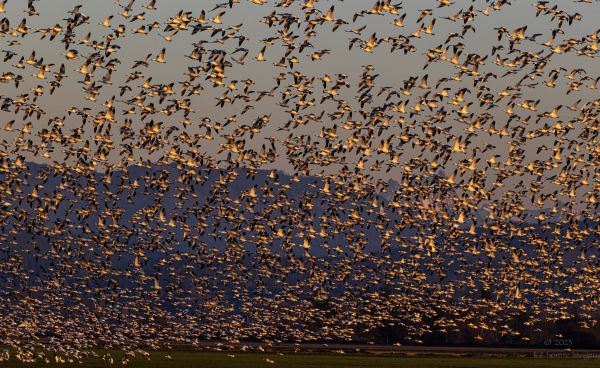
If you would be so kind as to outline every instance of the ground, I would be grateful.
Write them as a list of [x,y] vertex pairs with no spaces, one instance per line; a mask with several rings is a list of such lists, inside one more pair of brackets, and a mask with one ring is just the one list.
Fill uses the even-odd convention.
[[[166,350],[150,351],[150,360],[143,359],[139,353],[127,363],[127,367],[148,367],[173,368],[203,367],[244,368],[278,366],[289,368],[333,367],[413,367],[417,368],[430,367],[509,367],[513,368],[526,367],[600,367],[600,352],[586,351],[576,351],[568,352],[556,350],[543,353],[528,349],[517,349],[512,353],[507,349],[498,349],[495,355],[493,349],[478,351],[468,348],[454,348],[441,351],[432,352],[427,349],[407,349],[392,352],[380,350],[341,353],[327,352],[308,352],[278,351],[252,352],[201,350]],[[56,363],[52,353],[46,355],[51,359],[50,365],[40,360],[36,363],[23,363],[16,359],[13,352],[9,361],[0,362],[0,367],[44,367],[63,366],[65,365]],[[83,367],[110,367],[109,361],[98,358],[84,359]],[[122,366],[123,350],[108,350],[116,365]],[[98,350],[98,354],[105,354],[105,350]],[[170,353],[171,359],[167,358]]]

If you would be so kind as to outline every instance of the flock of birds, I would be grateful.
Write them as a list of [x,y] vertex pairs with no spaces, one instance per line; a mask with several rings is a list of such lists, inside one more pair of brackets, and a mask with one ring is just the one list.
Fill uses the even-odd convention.
[[[432,331],[455,334],[471,328],[480,340],[492,335],[525,342],[533,337],[508,325],[515,314],[526,314],[526,326],[573,317],[575,307],[583,328],[594,328],[600,300],[598,222],[600,146],[598,142],[600,99],[593,98],[599,79],[580,68],[566,71],[561,60],[598,56],[599,30],[582,35],[568,29],[585,20],[588,0],[553,5],[544,0],[533,4],[530,16],[551,26],[548,34],[530,34],[527,25],[516,29],[497,27],[497,39],[473,39],[490,20],[512,10],[510,1],[478,2],[431,0],[437,7],[404,14],[402,5],[381,0],[354,14],[350,22],[335,16],[346,3],[322,7],[323,0],[282,0],[271,5],[265,0],[247,0],[266,9],[262,18],[231,25],[227,18],[245,4],[232,0],[206,10],[170,11],[166,1],[115,3],[119,12],[102,20],[85,14],[86,4],[69,9],[66,19],[42,29],[29,27],[38,3],[4,0],[0,5],[0,36],[7,42],[2,73],[0,172],[0,343],[14,347],[23,362],[49,358],[38,347],[72,360],[93,355],[92,347],[125,347],[124,363],[138,352],[147,357],[146,347],[162,347],[165,341],[194,344],[210,338],[234,343],[253,338],[267,343],[374,339],[383,327],[404,330],[404,342],[418,343]],[[346,51],[327,44],[327,32],[350,32],[349,53],[373,53],[378,63],[422,54],[422,67],[457,70],[434,82],[425,74],[409,77],[410,69],[400,70],[401,86],[392,88],[393,76],[380,76],[375,65],[364,65],[357,74],[318,74],[319,63]],[[171,65],[183,57],[171,50],[185,32],[194,36],[187,69],[175,72]],[[415,32],[380,38],[369,30],[371,20],[385,19],[390,34],[416,27]],[[117,43],[132,38],[156,51],[136,56]],[[23,54],[13,51],[35,37],[55,45]],[[455,28],[438,46],[427,45],[443,21]],[[61,100],[61,88],[75,78],[83,87],[80,94]],[[257,63],[273,64],[272,79],[252,80]],[[540,111],[542,97],[579,100]],[[259,42],[241,33],[252,26],[273,33]],[[470,53],[467,38],[486,45],[490,54]],[[60,103],[76,104],[57,117],[45,116]],[[159,9],[165,20],[146,24],[145,18]],[[226,118],[200,117],[193,104],[206,111]],[[86,31],[94,23],[106,32]],[[313,74],[297,71],[308,63]],[[115,78],[127,79],[124,85],[112,85]],[[254,84],[269,85],[262,91],[252,90]],[[168,75],[182,80],[156,82]],[[387,175],[397,180],[397,186],[381,178]],[[60,66],[47,60],[64,56]],[[227,76],[246,72],[245,79]],[[388,44],[391,55],[380,49]]]

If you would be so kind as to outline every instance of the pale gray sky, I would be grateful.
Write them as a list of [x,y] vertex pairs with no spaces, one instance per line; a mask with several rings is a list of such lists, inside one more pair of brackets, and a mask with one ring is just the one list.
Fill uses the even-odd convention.
[[[489,10],[489,17],[479,12],[491,4],[481,1],[457,1],[452,5],[437,9],[438,1],[405,1],[399,14],[407,14],[402,28],[389,24],[399,17],[389,14],[359,16],[354,24],[351,19],[356,12],[372,8],[374,1],[320,1],[313,4],[324,14],[334,5],[333,17],[346,19],[349,23],[332,32],[333,21],[315,27],[317,35],[309,40],[315,47],[296,55],[300,61],[293,69],[274,67],[285,52],[281,39],[266,47],[265,62],[253,61],[264,45],[260,39],[275,36],[284,26],[269,27],[260,20],[273,12],[294,14],[303,21],[299,29],[294,25],[289,31],[303,38],[306,24],[300,1],[295,1],[289,8],[279,7],[271,0],[261,6],[241,0],[232,7],[211,12],[215,3],[204,1],[156,1],[157,11],[141,8],[150,1],[136,0],[130,14],[145,12],[145,20],[132,22],[117,14],[124,9],[111,1],[38,1],[33,3],[40,16],[27,16],[25,2],[9,1],[4,8],[11,27],[16,27],[24,16],[31,30],[24,38],[5,35],[1,42],[18,41],[19,45],[3,47],[18,54],[5,63],[3,71],[22,75],[25,80],[17,90],[12,82],[0,85],[0,92],[6,97],[15,98],[40,85],[44,86],[44,94],[35,103],[47,113],[38,121],[30,117],[36,131],[46,127],[48,118],[66,115],[65,109],[89,107],[92,115],[105,109],[100,105],[116,94],[118,100],[137,95],[144,80],[151,76],[153,85],[174,83],[175,98],[182,99],[179,92],[188,67],[203,65],[184,57],[192,51],[194,42],[215,40],[209,30],[192,35],[190,31],[180,32],[169,42],[160,37],[165,21],[181,10],[190,11],[195,18],[205,9],[207,19],[224,10],[221,28],[243,24],[239,33],[251,38],[241,46],[250,50],[244,66],[236,64],[226,70],[225,86],[232,80],[253,79],[256,84],[249,88],[255,91],[267,91],[276,85],[274,77],[283,72],[298,71],[309,78],[344,73],[351,88],[341,88],[339,98],[348,101],[354,112],[353,120],[360,119],[356,99],[360,75],[367,63],[376,67],[371,73],[379,75],[371,92],[375,102],[364,106],[368,110],[384,103],[387,92],[375,97],[384,85],[399,91],[407,78],[429,75],[428,84],[434,88],[439,78],[454,76],[458,70],[448,62],[435,62],[423,71],[427,50],[443,44],[450,32],[461,32],[463,23],[442,19],[473,6],[477,15],[463,39],[454,38],[448,45],[462,42],[465,46],[460,61],[464,61],[466,53],[491,54],[492,46],[503,45],[506,51],[499,51],[502,58],[514,59],[518,54],[507,55],[509,39],[505,36],[498,42],[496,28],[504,26],[510,32],[527,25],[526,37],[538,33],[537,43],[525,40],[515,47],[523,51],[549,53],[548,48],[538,44],[549,40],[552,28],[558,28],[558,19],[551,21],[551,15],[535,16],[536,10],[529,1],[512,1],[512,5],[503,5],[500,11]],[[48,36],[42,40],[35,29],[67,24],[65,20],[76,5],[82,5],[80,11],[89,17],[89,23],[76,28],[75,40],[82,39],[91,31],[91,40],[101,41],[113,30],[97,25],[110,15],[115,15],[110,23],[113,29],[123,23],[127,35],[112,42],[122,47],[110,56],[122,61],[112,76],[113,86],[103,85],[95,103],[85,100],[81,87],[82,74],[74,72],[94,49],[76,44],[68,48],[79,50],[79,60],[68,60],[60,54],[66,51],[59,35],[51,43]],[[229,134],[239,125],[250,124],[259,116],[272,113],[268,126],[246,143],[248,148],[259,149],[267,137],[283,138],[291,132],[277,132],[291,118],[284,107],[276,106],[292,77],[288,76],[274,96],[246,103],[256,108],[241,116],[244,102],[239,100],[223,108],[215,107],[216,100],[226,89],[222,87],[213,88],[212,83],[203,75],[193,83],[200,82],[204,88],[201,94],[190,97],[195,114],[189,116],[192,123],[186,130],[189,134],[206,132],[196,127],[202,118],[209,117],[213,124],[237,114],[237,121],[222,130],[220,134]],[[560,104],[566,105],[559,113],[564,120],[577,115],[565,108],[578,100],[589,101],[598,98],[598,91],[585,88],[566,96],[567,80],[562,71],[554,89],[541,84],[549,79],[548,72],[561,66],[570,71],[581,67],[592,80],[599,76],[596,58],[581,57],[572,52],[553,56],[543,75],[523,83],[539,83],[535,89],[522,88],[520,102],[526,99],[540,100],[538,112],[548,111]],[[564,35],[558,34],[553,45],[572,39],[582,39],[596,30],[600,3],[590,3],[556,2],[568,14],[580,13],[583,20],[563,24]],[[405,54],[399,49],[390,54],[391,43],[383,42],[370,53],[361,51],[358,44],[348,51],[349,38],[358,37],[366,41],[375,32],[378,39],[399,35],[408,36],[424,22],[425,28],[435,16],[434,35],[421,34],[421,38],[410,38],[417,52]],[[28,65],[23,71],[12,67],[21,56],[28,57],[33,50],[57,71],[61,63],[65,64],[68,77],[62,80],[63,86],[50,95],[48,82],[31,76],[37,70]],[[138,67],[145,77],[128,83],[134,90],[119,98],[119,86],[123,85],[135,61],[150,53],[155,56],[166,46],[165,64],[151,62],[148,68]],[[498,147],[480,156],[487,159],[495,154],[506,157],[509,139],[481,133],[472,139],[467,153],[452,155],[457,160],[468,158],[473,147],[489,141]],[[319,105],[323,90],[320,80],[315,79],[312,97],[317,106],[300,111],[301,115],[335,112],[337,106],[331,100]],[[439,87],[451,87],[450,96],[463,86],[472,90],[466,97],[468,102],[474,102],[469,112],[481,113],[471,77],[463,75],[463,82],[448,82]],[[493,95],[516,83],[533,66],[526,66],[518,74],[496,79],[490,78],[486,84]],[[342,120],[332,121],[325,115],[322,123],[311,122],[294,130],[293,134],[317,135],[322,128],[340,124]],[[116,120],[112,132],[119,143],[117,126],[126,118],[132,118],[134,131],[144,126],[139,115],[122,116],[121,112],[130,108],[123,103],[116,103]],[[173,125],[181,127],[182,111],[169,116],[159,113],[146,118],[163,122],[166,127]],[[497,104],[501,107],[490,110],[499,129],[508,121],[505,98]],[[466,126],[455,122],[456,114],[451,114],[441,126],[457,136],[464,135]],[[495,56],[490,56],[479,69],[479,73],[492,72],[500,78],[508,68],[494,65]],[[236,38],[222,43],[204,43],[205,50],[222,49],[230,53],[238,46]],[[214,141],[201,140],[200,152],[215,153],[223,139],[213,132]],[[156,21],[162,29],[155,29],[148,35],[132,34],[132,29]],[[534,138],[527,147],[532,157],[540,144],[553,145],[553,138]],[[413,96],[392,97],[391,101],[410,99],[407,107],[413,107],[424,90],[413,90]],[[63,133],[80,126],[80,117],[72,115],[66,118]],[[306,55],[321,49],[332,50],[321,61],[311,61]],[[514,112],[523,117],[533,115],[527,130],[535,129],[535,112],[515,108]],[[23,125],[22,114],[2,112],[5,121],[16,119],[15,128]],[[273,167],[287,168],[285,153],[281,146],[280,157]],[[403,129],[393,124],[380,138],[400,133]],[[385,179],[397,177],[395,169],[386,174],[384,170],[372,174]],[[421,9],[432,9],[433,13],[416,24]],[[446,104],[447,98],[437,106],[450,112],[460,107]],[[406,147],[402,162],[418,154]],[[106,71],[98,67],[92,79],[100,80]],[[49,161],[63,159],[58,147]],[[152,102],[160,109],[158,97],[146,98],[145,104]],[[347,138],[353,131],[337,130],[341,138]],[[19,132],[3,133],[9,143]],[[553,153],[545,150],[537,158],[545,160]],[[90,137],[93,133],[89,122],[83,136]],[[362,35],[345,32],[363,27]],[[419,122],[427,119],[427,113],[413,118]],[[117,163],[120,158],[113,152],[109,160]],[[581,126],[569,134],[576,138]],[[388,157],[371,157],[370,163]],[[445,172],[454,171],[451,160]],[[387,111],[395,120],[401,115]],[[140,150],[134,157],[146,157]],[[483,160],[477,164],[480,169],[486,165]],[[549,120],[541,119],[539,128]],[[34,144],[39,143],[39,138],[33,136]],[[348,155],[347,160],[351,162],[356,159]]]

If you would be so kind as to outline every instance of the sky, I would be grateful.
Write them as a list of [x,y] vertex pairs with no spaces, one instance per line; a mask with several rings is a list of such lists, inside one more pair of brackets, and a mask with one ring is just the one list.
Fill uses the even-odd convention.
[[[245,0],[220,4],[205,1],[156,1],[156,10],[145,9],[150,0],[134,0],[129,6],[108,1],[36,0],[28,11],[24,1],[9,0],[4,3],[1,40],[6,59],[2,65],[0,152],[5,180],[2,190],[6,215],[15,225],[5,238],[28,237],[26,229],[48,234],[49,259],[71,257],[71,226],[80,237],[76,240],[82,252],[98,260],[92,279],[110,274],[101,256],[119,258],[128,252],[136,270],[144,250],[176,240],[175,228],[190,234],[213,245],[218,231],[227,247],[221,262],[233,262],[256,249],[256,276],[280,277],[263,266],[262,246],[271,245],[291,262],[294,251],[312,259],[309,249],[332,239],[345,248],[325,248],[337,265],[350,268],[358,278],[365,264],[358,258],[367,242],[398,253],[412,273],[387,273],[408,288],[402,300],[429,295],[424,300],[455,292],[421,284],[421,267],[442,280],[442,263],[454,257],[474,272],[463,275],[487,290],[497,276],[496,295],[556,305],[553,292],[574,275],[586,280],[563,289],[595,305],[597,288],[586,279],[595,267],[594,255],[585,256],[586,248],[595,245],[595,230],[547,207],[570,201],[576,210],[586,206],[594,223],[599,171],[595,162],[600,150],[597,140],[586,140],[582,132],[595,137],[598,122],[578,120],[579,108],[585,105],[588,118],[597,113],[598,90],[590,88],[600,76],[595,51],[558,53],[543,45],[563,23],[551,46],[573,44],[572,51],[593,48],[600,2],[556,2],[558,12],[538,11],[529,1],[496,2],[476,1],[405,1],[397,14],[367,14],[379,2],[358,0],[335,1]],[[110,183],[111,166],[126,160],[130,150],[132,166],[140,160],[173,162],[202,154],[205,160],[195,172],[170,176],[160,170]],[[291,188],[292,178],[261,172],[256,181],[244,180],[244,171],[222,173],[240,154],[259,153],[262,147],[275,148],[279,156],[270,163],[249,156],[239,160],[243,165],[295,173],[290,155],[305,161],[313,177],[302,182],[311,188]],[[120,25],[126,30],[112,41],[113,53],[98,50],[103,66],[113,57],[112,85],[101,82],[108,70],[98,67],[88,81],[77,71],[96,50],[78,41],[90,34],[90,41],[103,44]],[[54,164],[57,185],[25,184],[26,174],[15,169],[17,159]],[[58,175],[60,165],[75,165],[90,149],[86,159],[107,175],[96,181],[93,175]],[[193,34],[194,20],[176,34],[164,27],[186,11],[197,19],[204,11],[207,29]],[[71,16],[89,21],[73,29],[75,34],[41,38],[45,28],[64,28]],[[198,95],[181,96],[181,85],[189,81],[189,68],[203,68],[191,83],[203,87]],[[90,117],[84,126],[77,112],[86,109],[91,116],[106,116],[113,95],[114,119],[95,124]],[[42,80],[34,66],[14,67],[22,56],[27,60],[33,51],[40,64],[50,70]],[[220,97],[243,94],[244,81],[251,79],[250,100],[218,105]],[[389,191],[385,204],[372,179],[396,180],[397,191]],[[474,75],[474,66],[466,63],[468,55],[488,81],[478,82],[465,73],[460,81],[451,81],[462,67]],[[66,76],[51,96],[49,82],[64,63]],[[146,82],[163,91],[172,83],[173,94],[163,100],[149,89],[141,87]],[[50,129],[62,131],[59,140],[42,147],[43,135]],[[43,272],[58,289],[62,289],[58,267]],[[146,35],[133,33],[131,29],[156,22],[160,26]],[[354,148],[334,155],[345,162],[323,163],[338,146]],[[312,268],[298,256],[301,271],[290,271],[310,277],[312,293]],[[412,51],[392,50],[393,38],[409,42]],[[307,22],[314,24],[309,48],[299,51],[308,31]],[[86,99],[86,82],[99,90],[95,102]],[[441,60],[440,50],[450,47],[446,57],[454,56],[456,45],[457,65]],[[148,279],[143,271],[139,277],[159,289],[159,272]],[[207,197],[194,196],[194,186],[216,177],[201,190]],[[301,23],[286,30],[278,20],[295,18]],[[509,36],[520,32],[526,37],[511,49]],[[201,62],[186,57],[197,47],[204,50]],[[505,65],[527,53],[531,54],[521,67]],[[99,145],[93,139],[109,132],[115,147],[105,141]],[[199,253],[196,241],[187,243],[199,261],[209,253]],[[481,106],[478,93],[490,93],[493,103]],[[79,205],[59,213],[55,209],[61,201]],[[299,59],[295,65],[276,66],[282,57]],[[434,97],[436,107],[426,108],[416,102]],[[170,114],[162,113],[174,100],[182,108]],[[81,201],[62,195],[70,184]],[[184,143],[183,133],[199,139],[192,147]],[[125,102],[146,92],[139,107]],[[516,106],[539,100],[536,111]],[[580,299],[561,298],[560,305],[576,305]],[[260,299],[255,299],[251,312],[260,317]],[[486,111],[490,117],[478,127],[474,121]],[[45,112],[40,117],[23,115],[26,109]],[[283,38],[297,47],[287,56]],[[219,164],[218,170],[204,167],[208,158]],[[24,18],[28,29],[23,37],[17,29]],[[498,132],[507,126],[508,136],[490,133],[492,124]],[[360,114],[386,118],[375,124]],[[134,70],[144,74],[137,79],[126,82]],[[567,93],[570,83],[579,83],[579,91]],[[293,116],[301,116],[304,123],[294,128]],[[131,119],[131,139],[126,135],[126,119]],[[77,223],[62,220],[62,213],[77,218]],[[155,113],[142,116],[141,110],[154,106]],[[8,264],[21,262],[7,251]],[[233,61],[247,51],[243,66]],[[153,60],[164,49],[164,64]],[[132,68],[148,55],[147,66]],[[51,221],[57,219],[46,229],[31,228]],[[397,268],[395,260],[384,256],[389,267]],[[447,41],[449,33],[460,33],[462,37]],[[543,84],[555,74],[555,87]],[[338,96],[326,91],[338,83]],[[393,24],[406,13],[402,28]],[[209,55],[224,55],[225,65]],[[284,78],[271,96],[280,72]],[[77,134],[81,139],[68,146],[67,141]],[[418,87],[426,75],[429,89]],[[327,76],[333,80],[324,87],[320,81]],[[29,221],[22,211],[38,214]],[[338,279],[344,293],[350,284]],[[380,298],[364,303],[382,306]],[[123,215],[121,205],[136,212]],[[170,255],[183,262],[178,249]],[[99,25],[109,16],[110,28]],[[297,96],[305,93],[305,109]],[[89,238],[86,225],[96,226]],[[521,281],[534,287],[520,290]],[[294,86],[294,75],[305,79]],[[321,61],[309,58],[320,51]],[[234,36],[218,43],[222,34]],[[433,31],[417,33],[432,24]],[[238,89],[227,92],[234,80]],[[446,19],[457,15],[468,21]],[[132,91],[119,92],[127,84]],[[543,176],[533,175],[544,167]],[[436,200],[446,205],[430,206]],[[240,45],[239,36],[249,39]]]
[[[259,149],[269,137],[284,139],[288,134],[317,136],[321,129],[343,124],[344,119],[333,121],[326,116],[336,110],[337,103],[332,101],[320,102],[324,90],[319,80],[315,79],[311,99],[315,98],[315,106],[299,111],[300,115],[325,113],[321,123],[312,121],[289,132],[277,130],[291,119],[290,108],[275,105],[293,79],[288,73],[274,96],[247,103],[239,100],[222,108],[214,105],[232,80],[242,81],[250,78],[256,83],[249,88],[257,92],[270,90],[277,85],[274,79],[279,73],[298,72],[310,79],[345,73],[349,88],[341,87],[339,98],[347,101],[353,112],[353,120],[361,119],[357,100],[360,78],[366,65],[372,65],[371,75],[377,75],[372,89],[373,103],[364,105],[366,110],[385,103],[386,92],[376,97],[383,86],[399,91],[410,77],[420,78],[428,74],[428,85],[433,87],[440,78],[455,76],[459,69],[447,62],[434,62],[424,70],[428,49],[460,43],[465,45],[459,62],[468,54],[490,55],[478,71],[495,73],[485,84],[494,95],[517,82],[533,68],[527,65],[518,74],[501,77],[509,68],[493,64],[492,47],[502,45],[506,50],[496,52],[503,58],[514,59],[519,53],[509,53],[509,39],[505,36],[498,42],[496,28],[505,27],[509,32],[527,25],[525,36],[540,34],[534,41],[524,40],[514,48],[526,52],[549,54],[548,47],[540,45],[551,37],[552,29],[558,28],[558,19],[551,20],[551,13],[535,17],[537,8],[529,2],[516,1],[503,5],[499,11],[489,10],[489,17],[481,13],[491,4],[483,1],[456,1],[449,6],[438,7],[439,1],[405,1],[397,13],[406,15],[403,28],[391,25],[399,17],[393,14],[377,15],[367,14],[352,21],[355,13],[373,8],[374,1],[319,1],[312,4],[324,15],[333,6],[333,17],[348,21],[332,33],[333,21],[314,27],[316,35],[309,40],[314,47],[291,53],[300,60],[293,68],[276,67],[286,48],[279,38],[266,47],[264,63],[252,60],[266,44],[260,41],[273,36],[284,28],[279,25],[270,26],[260,21],[270,14],[292,13],[304,22],[298,27],[292,26],[289,32],[303,39],[306,25],[300,0],[287,7],[277,7],[278,2],[268,1],[261,6],[247,0],[212,11],[216,3],[201,1],[156,1],[156,10],[143,9],[149,2],[135,1],[129,14],[143,14],[144,20],[131,21],[118,14],[124,7],[111,1],[37,1],[32,4],[39,15],[27,16],[25,3],[8,0],[4,8],[10,27],[16,27],[24,17],[30,29],[25,37],[4,36],[5,49],[18,54],[4,63],[4,71],[22,75],[25,81],[16,88],[12,82],[0,85],[2,96],[14,99],[39,85],[44,86],[44,94],[34,102],[47,113],[39,119],[29,118],[36,130],[47,128],[49,118],[67,116],[62,129],[64,133],[81,126],[80,116],[67,114],[67,109],[88,107],[92,115],[106,109],[100,105],[115,95],[117,101],[137,95],[144,80],[152,76],[152,84],[174,84],[175,98],[182,100],[179,91],[189,67],[205,66],[211,50],[225,50],[233,66],[225,71],[224,86],[216,86],[202,74],[194,83],[200,83],[204,89],[200,94],[189,97],[194,112],[188,116],[191,123],[185,130],[188,134],[206,133],[206,127],[200,127],[202,119],[210,118],[212,126],[235,114],[237,120],[218,133],[213,131],[214,140],[201,140],[200,151],[219,157],[216,153],[226,136],[239,126],[249,125],[260,116],[270,115],[269,124],[251,139],[246,139],[246,148]],[[71,10],[81,4],[79,11],[89,17],[89,23],[75,28],[74,40],[82,39],[90,32],[90,39],[100,42],[122,23],[126,29],[125,36],[112,41],[121,47],[110,55],[120,61],[112,75],[112,85],[102,85],[96,102],[86,101],[82,88],[83,75],[74,72],[94,50],[86,45],[72,44],[67,48],[80,51],[78,60],[70,60],[60,54],[66,51],[59,34],[52,42],[34,30],[65,24]],[[598,98],[597,90],[583,88],[568,95],[565,75],[580,67],[591,80],[586,82],[588,86],[600,75],[595,69],[596,59],[571,53],[553,55],[542,75],[522,83],[539,83],[535,88],[521,88],[522,97],[514,102],[539,99],[538,112],[550,111],[560,104],[559,119],[568,120],[579,115],[566,109],[578,100],[592,101]],[[182,10],[197,18],[204,9],[207,20],[223,10],[222,25],[209,22],[205,25],[225,28],[242,24],[236,35],[244,34],[250,39],[241,45],[249,51],[243,66],[232,61],[243,53],[230,54],[239,46],[236,38],[215,44],[210,30],[192,34],[190,30],[177,32],[169,42],[160,36],[172,34],[163,30],[166,21]],[[578,3],[570,2],[557,3],[566,14],[580,14],[580,20],[562,24],[563,34],[557,34],[553,46],[571,39],[582,39],[596,31],[595,15],[600,11],[599,3]],[[405,54],[400,50],[390,52],[391,44],[383,41],[369,53],[362,51],[357,43],[349,50],[349,40],[355,36],[366,42],[374,33],[378,40],[401,35],[407,37],[423,24],[425,28],[435,18],[434,35],[422,34],[409,40],[416,50]],[[48,82],[31,76],[36,69],[28,65],[23,71],[12,67],[22,55],[27,59],[33,50],[54,73],[63,62],[68,76],[62,80],[63,86],[50,95]],[[140,130],[148,120],[162,121],[165,127],[176,126],[183,130],[183,113],[149,115],[144,122],[139,115],[121,115],[131,107],[116,101],[116,121],[112,131],[113,135],[125,118],[131,118],[133,130]],[[119,87],[124,85],[134,63],[149,54],[154,58],[164,47],[166,63],[149,62],[149,67],[138,67],[145,77],[127,83],[133,90],[119,98]],[[471,148],[490,143],[497,146],[480,157],[488,159],[493,155],[507,156],[509,139],[481,133],[471,137]],[[478,87],[473,87],[473,77],[463,76],[463,82],[446,82],[431,94],[450,86],[450,97],[464,86],[469,89],[465,102],[475,102],[468,110],[477,114],[484,111],[476,97]],[[472,7],[476,15],[463,39],[456,38],[445,44],[449,32],[462,32],[463,22],[445,19]],[[555,137],[539,137],[522,146],[532,158],[546,159],[554,154],[549,150],[536,153],[540,145],[553,146]],[[468,126],[453,120],[459,117],[453,113],[439,127],[448,130],[451,136],[461,137]],[[491,111],[497,128],[503,127],[509,118],[502,110],[507,108],[505,98]],[[201,64],[186,57],[201,40],[207,52]],[[555,88],[546,87],[540,82],[549,80],[548,71],[563,66]],[[415,106],[417,98],[426,91],[413,89],[414,95],[390,98],[396,102],[408,99],[407,109]],[[63,158],[58,148],[48,159],[23,153],[28,160],[48,163]],[[157,21],[161,26],[147,34],[132,34],[131,29]],[[532,115],[528,129],[535,129],[536,113],[517,108],[513,111],[522,118]],[[266,168],[290,169],[283,151],[279,158]],[[21,112],[16,114],[2,111],[5,121],[16,119],[15,127],[24,123]],[[398,172],[382,170],[371,174],[385,180],[398,177]],[[455,154],[444,171],[453,172],[452,162],[470,157],[471,149],[464,154]],[[320,60],[312,61],[306,56],[323,48],[331,51]],[[382,137],[401,133],[404,128],[393,122]],[[408,160],[421,152],[405,146],[402,158]],[[462,107],[447,104],[447,99],[436,104],[448,112]],[[414,117],[418,128],[435,110]],[[91,80],[99,81],[107,71],[98,67]],[[113,15],[109,28],[98,25],[109,15]],[[415,22],[424,8],[432,11],[420,22]],[[121,158],[114,151],[107,159],[116,164]],[[2,132],[8,142],[19,134],[14,132]],[[154,97],[144,103],[154,102],[157,108],[167,106]],[[353,131],[338,130],[341,139],[349,137]],[[84,136],[93,136],[91,124],[87,123]],[[538,128],[556,121],[542,118]],[[569,135],[576,138],[582,128],[578,126]],[[136,160],[147,157],[141,151],[134,154]],[[324,170],[338,171],[341,165],[332,165]],[[245,104],[255,108],[241,115]],[[349,154],[346,161],[355,163],[358,158]],[[360,35],[349,32],[364,27]],[[480,170],[487,164],[482,160],[477,165]],[[165,152],[159,151],[152,156],[158,158]],[[424,153],[424,157],[433,158],[433,154]],[[401,115],[391,114],[394,121]],[[40,138],[31,137],[36,145]],[[20,43],[8,46],[13,41]]]

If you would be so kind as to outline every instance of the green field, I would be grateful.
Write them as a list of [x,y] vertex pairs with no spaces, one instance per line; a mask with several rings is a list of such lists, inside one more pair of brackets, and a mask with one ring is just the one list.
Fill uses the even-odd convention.
[[[257,352],[250,353],[229,351],[192,351],[180,350],[170,352],[172,359],[165,358],[167,351],[150,351],[150,360],[146,360],[136,353],[136,358],[131,358],[126,367],[144,367],[177,368],[200,367],[246,368],[276,366],[293,368],[326,367],[413,367],[417,368],[430,367],[509,367],[513,368],[526,367],[600,367],[600,360],[576,358],[493,357],[421,356],[408,356],[353,354],[332,354],[286,353],[279,355],[275,353]],[[22,363],[12,355],[9,361],[0,362],[0,367],[42,367],[65,366],[54,362],[53,354],[49,354],[52,362],[48,364],[40,360],[36,363]],[[98,358],[84,359],[83,367],[105,367],[110,366],[109,361]],[[124,353],[118,350],[109,350],[115,365],[123,366],[121,359]],[[270,364],[264,359],[271,359],[274,363]],[[78,365],[76,361],[67,365]],[[235,357],[227,356],[232,353]]]

